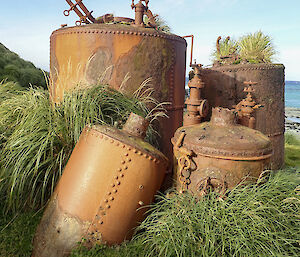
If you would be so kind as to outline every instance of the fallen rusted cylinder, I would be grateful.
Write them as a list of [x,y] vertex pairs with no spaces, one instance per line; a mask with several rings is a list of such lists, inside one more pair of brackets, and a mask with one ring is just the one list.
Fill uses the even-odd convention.
[[256,125],[256,129],[260,131],[269,137],[273,145],[274,153],[271,159],[271,169],[280,169],[284,164],[284,115],[285,111],[284,96],[284,65],[280,64],[239,64],[237,65],[225,65],[202,70],[201,77],[206,85],[204,89],[204,96],[209,102],[212,107],[223,106],[221,107],[232,108],[232,106],[237,104],[243,99],[245,95],[243,91],[245,81],[254,81],[258,83],[252,87],[255,89],[254,97],[257,103],[261,104],[263,107],[255,111]]
[[[165,118],[161,123],[161,149],[164,154],[169,154],[172,158],[172,148],[170,140],[177,128],[182,125],[185,89],[186,40],[176,35],[160,32],[152,28],[147,28],[116,24],[88,24],[90,25],[62,28],[53,32],[50,39],[50,70],[53,83],[50,88],[52,98],[56,101],[62,99],[64,92],[72,90],[77,87],[83,87],[100,83],[109,85],[118,90],[130,94],[137,90],[146,79],[151,78],[151,85],[154,89],[153,97],[159,101],[171,103],[167,107],[169,119]],[[127,82],[123,84],[124,78],[129,75],[130,77]]]
[[224,194],[227,189],[231,189],[242,182],[252,181],[258,178],[261,173],[269,164],[272,153],[271,141],[264,135],[260,132],[241,125],[236,124],[236,119],[234,110],[219,108],[213,108],[211,122],[206,122],[195,125],[182,127],[177,130],[172,141],[174,148],[174,154],[176,160],[174,164],[176,172],[177,188],[182,192],[189,191],[197,195],[201,196],[211,190],[217,191]]
[[32,256],[39,257],[52,257],[67,256],[77,243],[84,239],[87,246],[91,246],[97,243],[118,244],[130,238],[134,234],[134,229],[145,217],[146,206],[150,204],[155,194],[160,187],[164,178],[167,167],[168,161],[164,155],[142,139],[148,124],[140,117],[132,114],[122,130],[105,126],[89,126],[85,128],[80,137],[67,164],[63,174],[54,192],[37,230],[34,241],[34,251]]

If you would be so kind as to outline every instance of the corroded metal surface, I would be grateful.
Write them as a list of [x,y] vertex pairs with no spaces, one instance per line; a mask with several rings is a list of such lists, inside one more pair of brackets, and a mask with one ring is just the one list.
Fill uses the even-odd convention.
[[221,107],[232,108],[233,105],[237,105],[244,97],[244,81],[254,81],[258,83],[254,87],[255,91],[253,94],[257,102],[264,107],[255,111],[256,119],[256,129],[260,131],[269,137],[273,144],[274,154],[271,159],[271,169],[278,169],[282,167],[284,163],[284,66],[280,64],[241,64],[239,65],[226,65],[209,69],[203,69],[202,78],[206,85],[204,89],[204,96],[209,102],[212,107],[223,106]]
[[130,136],[125,132],[107,126],[92,126],[85,129],[76,145],[53,195],[50,203],[45,212],[36,234],[34,242],[34,256],[43,257],[55,256],[60,257],[68,254],[78,241],[84,240],[87,246],[91,246],[97,243],[118,244],[128,239],[133,235],[134,229],[145,217],[146,208],[141,208],[151,203],[155,194],[161,185],[167,168],[168,162],[164,155],[138,137]]
[[[53,99],[57,101],[62,98],[65,91],[73,90],[78,84],[82,87],[99,83],[108,84],[117,89],[127,93],[132,93],[148,78],[152,79],[151,86],[155,89],[153,97],[162,102],[168,102],[171,104],[167,107],[169,119],[166,119],[161,122],[161,129],[162,135],[161,150],[170,157],[172,156],[172,147],[169,141],[177,128],[182,125],[182,121],[184,102],[184,96],[186,52],[186,43],[185,39],[175,35],[163,33],[150,28],[140,28],[124,25],[90,24],[90,25],[65,28],[54,31],[51,36],[50,63],[50,67],[51,77],[54,82],[52,87],[50,88]],[[131,76],[126,83],[122,83],[127,75]]]
[[201,79],[200,74],[202,65],[198,64],[200,65],[194,65],[194,78],[189,81],[188,85],[190,89],[190,94],[188,98],[186,99],[185,103],[187,106],[187,112],[184,117],[184,120],[183,125],[185,126],[199,124],[203,118],[207,116],[209,109],[209,105],[207,100],[202,98],[202,91],[205,86]]
[[233,110],[218,108],[214,108],[211,122],[205,122],[197,125],[180,127],[176,132],[172,141],[174,148],[174,154],[176,158],[175,166],[177,167],[177,186],[181,191],[190,190],[197,195],[208,187],[214,188],[223,191],[228,188],[232,188],[241,182],[248,176],[247,180],[258,178],[261,172],[268,167],[272,153],[272,149],[270,140],[260,132],[241,125],[236,124],[235,115]]
[[243,82],[246,86],[243,91],[247,93],[247,96],[243,99],[235,106],[233,106],[235,109],[237,113],[238,117],[238,123],[242,125],[246,126],[250,128],[255,129],[256,125],[255,110],[261,107],[262,107],[262,105],[256,104],[255,100],[253,98],[252,93],[256,91],[255,90],[252,86],[257,84],[257,82],[247,81]]

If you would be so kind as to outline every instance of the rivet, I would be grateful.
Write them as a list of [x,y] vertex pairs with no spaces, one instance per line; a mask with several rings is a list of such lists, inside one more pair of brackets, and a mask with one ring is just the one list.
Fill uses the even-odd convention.
[[116,146],[119,146],[121,144],[118,142],[116,142]]
[[107,195],[111,195],[111,192],[108,192]]
[[125,164],[125,163],[124,159],[121,163],[121,164]]
[[112,187],[115,187],[115,184],[111,184]]
[[153,159],[150,155],[148,158],[151,162]]
[[124,34],[124,31],[121,31],[121,34]]
[[116,193],[119,191],[116,189],[114,189],[113,192]]
[[131,151],[131,147],[128,147],[128,150]]
[[122,168],[118,168],[118,171],[121,172],[122,170]]
[[123,148],[127,147],[123,144],[122,147]]
[[125,165],[124,170],[127,170],[128,168],[128,166],[126,166]]
[[114,179],[118,179],[118,176],[114,176]]
[[139,189],[141,190],[145,188],[144,187],[143,185],[139,185]]
[[120,34],[120,31],[116,31],[117,34]]
[[109,209],[110,209],[111,206],[110,205],[106,205],[106,208]]
[[148,157],[147,154],[142,155],[146,158]]
[[126,153],[125,152],[125,156],[128,156],[130,154]]
[[112,139],[109,141],[112,143],[114,143],[114,140]]
[[98,223],[102,225],[103,223],[103,221],[98,221],[100,222]]
[[135,149],[134,152],[135,153],[139,152]]
[[131,158],[129,158],[128,157],[127,162],[131,162]]
[[113,201],[114,199],[114,197],[110,197],[110,201]]
[[143,154],[143,153],[139,151],[138,153],[141,157]]
[[106,199],[103,201],[106,203],[109,201]]
[[119,182],[118,180],[117,185],[120,185],[120,181]]
[[124,174],[123,173],[119,176],[124,177]]

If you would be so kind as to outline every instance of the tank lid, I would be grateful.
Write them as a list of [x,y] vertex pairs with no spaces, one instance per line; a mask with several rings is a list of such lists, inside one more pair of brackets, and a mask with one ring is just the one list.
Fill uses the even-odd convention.
[[172,140],[173,145],[175,145],[180,136],[184,133],[185,135],[182,141],[182,146],[189,150],[192,150],[195,154],[200,155],[217,158],[235,160],[257,160],[269,158],[272,154],[272,149],[271,142],[268,138],[260,132],[241,125],[236,124],[234,110],[219,108],[213,108],[211,122],[205,122],[200,124],[178,128]]
[[125,128],[125,130],[121,130],[117,128],[104,125],[92,125],[87,128],[87,129],[91,129],[97,132],[105,135],[109,138],[118,141],[117,143],[123,144],[129,149],[133,151],[136,151],[136,153],[142,155],[147,155],[149,159],[150,158],[154,159],[154,158],[162,162],[167,166],[169,162],[168,158],[162,153],[157,149],[150,144],[144,141],[141,136],[136,136],[132,134],[127,132]]

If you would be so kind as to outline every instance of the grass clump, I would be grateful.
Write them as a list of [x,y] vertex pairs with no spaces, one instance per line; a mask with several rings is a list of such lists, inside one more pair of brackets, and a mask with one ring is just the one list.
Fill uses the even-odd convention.
[[162,195],[158,196],[158,201],[152,207],[148,216],[137,229],[137,233],[133,240],[118,247],[110,248],[106,246],[97,246],[90,250],[80,246],[77,250],[73,251],[72,257],[95,256],[167,256],[171,257],[188,256],[203,256],[207,257],[220,256],[258,256],[299,256],[300,252],[300,185],[300,172],[284,170],[276,173],[272,173],[270,179],[264,184],[259,186],[255,185],[241,186],[231,191],[225,199],[220,199],[216,194],[212,193],[199,200],[189,194],[179,194],[175,192],[168,196]]
[[236,41],[230,41],[230,36],[225,39],[221,40],[221,36],[217,39],[216,50],[213,51],[212,56],[212,62],[223,65],[224,64],[252,63],[272,63],[274,59],[276,52],[272,40],[270,36],[266,35],[261,31],[256,32],[247,34],[241,37]]
[[238,42],[240,59],[245,60],[250,63],[272,63],[274,56],[276,52],[272,43],[270,36],[264,34],[260,31],[257,32],[248,34],[240,38]]
[[212,54],[212,57],[214,61],[217,61],[223,63],[227,61],[221,58],[227,55],[227,57],[238,54],[238,45],[237,41],[233,40],[231,40],[229,36],[222,40],[220,36],[217,40],[216,49]]
[[285,162],[286,166],[296,167],[300,167],[300,140],[293,134],[285,134]]
[[[53,191],[57,181],[61,175],[65,165],[84,127],[88,124],[105,124],[121,126],[132,111],[143,116],[152,116],[146,104],[153,101],[148,92],[129,97],[106,86],[96,86],[88,89],[78,90],[65,95],[63,102],[56,106],[51,104],[48,91],[41,89],[29,89],[20,94],[13,94],[8,98],[0,103],[0,130],[1,134],[0,179],[0,196],[7,210],[16,211],[25,206],[35,209],[44,205]],[[148,131],[149,139],[154,139],[154,131]]]
[[0,256],[11,257],[26,257],[31,256],[32,249],[32,240],[37,226],[40,220],[42,212],[37,213],[33,211],[26,212],[11,216],[3,213],[3,207],[4,206],[0,205]]
[[139,228],[142,233],[136,236],[136,240],[140,240],[143,245],[143,253],[139,256],[299,256],[300,252],[300,197],[299,192],[300,174],[284,171],[273,174],[269,181],[260,187],[254,186],[239,187],[231,191],[226,199],[220,200],[213,193],[199,200],[188,194],[176,194],[169,198],[161,195],[159,202],[153,206],[151,213]]

